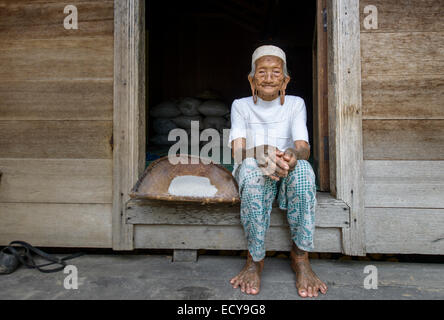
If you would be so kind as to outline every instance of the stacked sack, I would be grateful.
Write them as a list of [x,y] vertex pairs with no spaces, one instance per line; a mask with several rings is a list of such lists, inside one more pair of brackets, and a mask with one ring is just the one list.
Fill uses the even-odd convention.
[[150,138],[150,142],[156,145],[171,145],[175,143],[174,141],[168,141],[168,135],[171,130],[178,128],[176,124],[173,119],[181,115],[181,113],[177,106],[176,101],[166,101],[150,109],[150,116],[155,119],[151,122],[153,127],[153,131],[156,132],[154,136]]
[[206,92],[195,98],[189,97],[176,101],[167,101],[160,104],[151,109],[150,114],[153,119],[152,123],[155,134],[150,140],[153,144],[160,145],[171,145],[177,143],[174,141],[168,141],[168,135],[171,130],[177,128],[181,128],[187,130],[189,143],[191,139],[191,121],[198,121],[200,131],[211,128],[216,129],[222,137],[223,129],[228,129],[231,127],[230,122],[230,110],[228,106],[214,96]]

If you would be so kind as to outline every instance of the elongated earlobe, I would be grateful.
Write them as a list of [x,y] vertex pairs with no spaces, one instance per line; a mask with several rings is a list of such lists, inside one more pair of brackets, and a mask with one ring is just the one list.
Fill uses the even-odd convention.
[[285,101],[286,90],[287,86],[290,81],[290,77],[288,75],[284,80],[284,81],[280,90],[279,93],[281,105],[284,105]]
[[253,100],[255,105],[256,103],[257,105],[257,100],[258,92],[256,88],[255,87],[253,79],[250,75],[248,78],[250,84]]
[[279,91],[280,97],[281,106],[282,105],[284,105],[285,101],[285,90],[281,90]]

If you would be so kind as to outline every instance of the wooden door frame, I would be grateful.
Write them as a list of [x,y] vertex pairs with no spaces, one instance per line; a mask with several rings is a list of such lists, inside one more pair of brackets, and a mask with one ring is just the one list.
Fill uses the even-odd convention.
[[327,0],[316,0],[316,14],[313,41],[313,139],[315,142],[312,149],[315,170],[320,191],[325,192],[330,191],[330,176],[328,140],[329,140],[328,119],[328,71],[327,64],[328,60],[327,43],[327,39],[326,14]]
[[365,249],[363,161],[362,124],[361,71],[360,28],[359,0],[329,0],[327,4],[328,36],[328,90],[330,181],[331,192],[336,198],[344,201],[350,208],[350,227],[343,242],[346,246],[343,251],[350,255],[365,255]]
[[[354,255],[365,255],[364,218],[363,178],[362,117],[360,33],[359,0],[331,0],[327,2],[328,30],[328,74],[330,189],[337,199],[342,200],[350,207],[350,228],[346,231],[343,241],[345,254]],[[114,0],[114,73],[113,192],[112,235],[113,250],[130,250],[134,249],[133,226],[126,223],[123,212],[128,198],[128,193],[143,171],[145,163],[145,11],[145,0]]]
[[114,0],[114,106],[113,129],[113,198],[112,221],[112,246],[114,250],[133,250],[133,225],[127,224],[123,213],[125,204],[129,199],[128,193],[144,170],[145,164],[145,147],[146,141],[145,124],[145,5],[145,0]]

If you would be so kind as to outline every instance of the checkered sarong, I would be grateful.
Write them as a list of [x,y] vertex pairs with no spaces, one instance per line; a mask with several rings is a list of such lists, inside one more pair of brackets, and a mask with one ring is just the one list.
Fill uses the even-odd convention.
[[300,250],[312,251],[314,247],[313,240],[315,224],[316,190],[315,175],[310,163],[305,160],[298,160],[296,168],[278,182],[264,176],[255,159],[247,157],[235,171],[235,178],[239,185],[239,191],[241,199],[241,220],[247,239],[248,249],[254,261],[259,261],[265,258],[265,236],[270,224],[270,215],[273,203],[278,192],[278,203],[280,208],[287,211],[287,218],[290,228],[291,238]]

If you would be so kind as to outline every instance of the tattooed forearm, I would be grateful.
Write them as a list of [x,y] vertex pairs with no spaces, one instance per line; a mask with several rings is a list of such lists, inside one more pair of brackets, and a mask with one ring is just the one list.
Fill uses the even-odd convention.
[[295,157],[299,160],[308,160],[310,155],[310,148],[300,147],[296,149],[294,148],[290,148],[285,151],[288,152],[289,152],[295,155]]
[[266,145],[260,145],[262,146],[258,146],[248,149],[244,146],[236,148],[233,152],[233,157],[236,163],[240,164],[244,160],[247,158],[255,158],[261,165],[264,161],[266,156],[275,152],[276,152],[276,148],[272,146]]
[[244,146],[240,147],[239,147],[234,150],[233,151],[233,158],[235,162],[235,163],[239,164],[243,162],[246,158],[251,157],[256,158],[256,148],[252,148],[248,149]]

